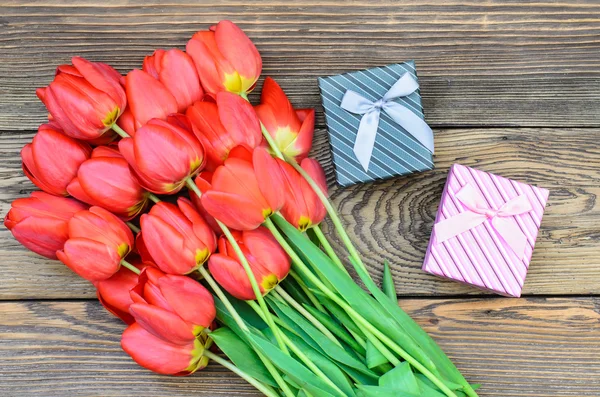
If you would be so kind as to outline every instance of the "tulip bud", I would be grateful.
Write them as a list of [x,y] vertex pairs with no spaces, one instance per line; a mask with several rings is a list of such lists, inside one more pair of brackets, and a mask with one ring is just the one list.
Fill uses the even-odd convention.
[[262,67],[262,61],[257,49],[252,42],[239,27],[229,21],[222,21],[208,31],[201,31],[194,34],[187,44],[186,48],[187,54],[191,56],[196,66],[203,88],[207,93],[215,95],[219,92],[226,91],[238,94],[245,94],[252,91],[260,75]]
[[143,189],[133,175],[127,161],[116,150],[105,147],[98,147],[93,151],[92,158],[82,163],[75,178],[71,182],[66,189],[74,197],[91,205],[99,206],[126,220],[132,219],[145,209],[148,201],[148,192]]
[[179,198],[176,205],[165,202],[161,202],[153,206],[148,214],[142,215],[140,223],[143,235],[143,246],[152,257],[159,268],[165,272],[172,274],[187,274],[196,270],[204,263],[216,248],[216,241],[215,234],[207,223],[195,209],[190,201],[184,198]]
[[273,78],[267,77],[264,83],[261,95],[261,104],[255,107],[257,113],[261,121],[281,152],[286,155],[295,158],[298,163],[307,157],[312,145],[314,130],[315,113],[313,109],[300,109],[294,110],[291,104],[283,91]]
[[[201,203],[201,199],[194,191],[190,190],[189,192],[191,201],[192,201],[196,209],[200,214],[206,221],[217,236],[222,234],[222,230],[213,216],[208,213]],[[204,171],[199,173],[194,182],[201,192],[203,194],[210,190],[212,187],[212,180],[213,172]]]
[[[290,259],[269,231],[264,226],[254,230],[241,232],[236,231],[232,232],[246,258],[263,294],[267,293],[286,277],[290,269]],[[213,254],[209,260],[209,270],[217,282],[228,292],[235,297],[242,300],[255,300],[255,295],[247,275],[236,253],[231,245],[223,235],[219,240],[219,249],[217,254]]]
[[130,313],[143,328],[155,336],[175,344],[184,345],[194,341],[198,335],[214,321],[216,314],[216,310],[213,298],[210,292],[196,281],[186,276],[166,275],[158,269],[148,267],[140,274],[138,283],[130,292],[133,303],[129,308]]
[[48,109],[54,121],[58,123],[66,134],[71,137],[84,140],[95,140],[101,137],[106,140],[110,140],[113,134],[108,132],[108,137],[104,136],[111,128],[125,108],[127,103],[125,92],[120,84],[120,74],[108,64],[91,62],[79,57],[73,57],[72,61],[73,65],[62,65],[57,68],[56,75],[53,81],[45,88],[38,89],[36,93]]
[[[285,162],[278,159],[278,163],[282,168],[286,182],[284,185],[285,199],[283,207],[281,209],[281,213],[286,220],[301,231],[305,230],[320,223],[325,217],[327,212],[323,204],[315,192],[305,179],[292,166]],[[313,159],[306,158],[302,161],[301,166],[312,178],[320,187],[323,192],[327,195],[327,189],[325,175],[323,170],[317,161]]]
[[195,102],[186,112],[196,136],[205,148],[207,160],[206,169],[211,172],[224,162],[235,147],[242,146],[251,151],[261,143],[262,135],[258,118],[250,103],[239,96],[228,92],[221,92],[216,95],[216,103],[210,102]]
[[31,143],[25,145],[21,152],[23,172],[34,184],[46,192],[55,195],[67,196],[67,186],[77,174],[80,165],[89,158],[92,150],[88,144],[76,140],[64,135],[58,126],[54,124],[45,124],[40,126]]
[[119,150],[134,171],[136,178],[145,189],[158,194],[175,194],[184,186],[187,179],[196,175],[201,169],[204,163],[204,151],[202,146],[192,133],[170,122],[156,119],[152,119],[145,125],[136,131],[135,135],[131,138],[122,139],[119,143]]
[[188,343],[183,345],[174,344],[157,337],[144,329],[140,324],[134,323],[125,330],[122,336],[121,345],[124,351],[131,356],[136,363],[145,368],[157,373],[165,375],[189,375],[206,366],[206,361],[202,360],[203,356],[204,348],[201,341],[197,339],[192,340]]
[[[129,312],[129,307],[133,302],[130,295],[130,290],[138,284],[138,275],[128,269],[121,266],[120,270],[111,277],[105,280],[94,282],[96,289],[98,299],[103,306],[111,313],[126,323],[131,325],[135,321]],[[143,263],[139,260],[132,260],[130,263],[138,269],[142,270],[150,264]]]
[[178,112],[185,112],[186,109],[195,102],[201,100],[204,94],[195,66],[191,58],[185,53],[178,49],[172,49],[167,51],[159,49],[155,51],[152,56],[147,56],[144,61],[142,70],[161,82],[169,91],[176,100],[178,107]]
[[63,250],[59,250],[56,254],[59,260],[80,276],[90,281],[99,281],[108,279],[119,270],[121,261],[130,251],[133,247],[134,241],[132,233],[125,223],[114,215],[102,208],[94,206],[88,210],[76,213],[68,223],[69,237],[64,246]]
[[77,212],[85,210],[87,206],[73,199],[53,196],[44,192],[37,191],[31,193],[31,197],[18,199],[12,202],[11,207],[4,220],[4,225],[22,245],[34,252],[50,259],[57,259],[56,252],[61,249],[69,237],[68,230],[68,222]]
[[202,204],[208,213],[231,228],[239,230],[251,230],[256,228],[264,222],[267,218],[280,209],[284,201],[284,193],[282,188],[284,181],[281,169],[278,164],[265,149],[259,147],[254,150],[251,162],[238,157],[229,157],[222,166],[218,167],[213,176],[211,190],[207,191],[201,199]]

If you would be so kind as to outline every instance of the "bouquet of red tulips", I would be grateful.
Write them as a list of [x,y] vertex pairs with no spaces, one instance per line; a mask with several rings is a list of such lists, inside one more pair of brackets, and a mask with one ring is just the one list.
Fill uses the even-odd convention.
[[[438,346],[397,304],[396,293],[387,264],[381,290],[372,280],[327,197],[324,172],[317,161],[308,157],[314,130],[314,109],[294,109],[276,81],[266,77],[259,104],[253,107],[247,97],[261,75],[262,59],[250,39],[235,24],[224,20],[208,30],[195,33],[184,50],[158,50],[144,59],[142,68],[122,76],[111,66],[74,57],[71,65],[58,66],[53,82],[36,92],[49,111],[49,121],[21,151],[24,174],[41,190],[14,201],[4,223],[17,240],[30,250],[63,263],[97,288],[97,296],[106,309],[129,325],[122,335],[122,347],[139,365],[161,374],[188,375],[205,367],[210,359],[234,371],[267,396],[451,396],[476,396],[475,387],[469,384]],[[339,258],[318,225],[328,216],[348,250],[348,260]],[[367,290],[358,286],[348,274],[344,264],[352,265]],[[215,344],[231,361],[215,354]]]

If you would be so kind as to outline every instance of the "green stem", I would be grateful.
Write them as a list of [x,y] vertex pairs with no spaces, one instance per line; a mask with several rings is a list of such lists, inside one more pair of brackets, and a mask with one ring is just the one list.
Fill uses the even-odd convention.
[[[261,319],[266,323],[266,319],[264,318],[264,314],[260,308],[260,306],[255,302],[257,301],[245,301],[253,310],[257,312]],[[297,333],[289,326],[279,318],[275,317],[273,318],[276,324],[282,328],[286,329],[286,330],[295,334]]]
[[340,237],[355,261],[354,266],[360,266],[366,275],[370,277],[367,269],[350,239],[336,211],[327,197],[320,187],[304,169],[296,162],[294,158],[284,155],[286,161],[296,169],[306,180],[313,189],[325,207]]
[[121,259],[120,264],[134,273],[138,275],[141,273],[139,269],[138,269],[133,265],[125,260],[126,259]]
[[329,339],[337,345],[342,347],[341,343],[337,339],[320,321],[309,312],[282,288],[278,285],[272,292],[279,295],[285,301],[295,309],[309,321],[313,325],[320,331]]
[[[223,292],[217,282],[212,277],[208,271],[202,266],[197,271],[202,275],[225,306],[232,317],[242,331],[249,333],[250,331],[245,322],[237,312],[227,297]],[[295,397],[294,393],[290,389],[270,360],[263,355],[258,349],[254,350],[264,364],[267,369],[284,393],[286,397]]]
[[125,131],[121,128],[120,128],[116,123],[111,126],[112,130],[116,132],[117,134],[123,138],[127,138],[131,136]]
[[429,379],[441,390],[449,397],[457,397],[455,393],[446,386],[440,379],[393,341],[366,320],[340,297],[330,289],[317,277],[309,269],[303,262],[274,225],[271,219],[267,219],[264,224],[273,234],[276,239],[292,259],[293,263],[330,299],[336,303],[349,314],[357,324],[360,325],[365,332],[370,332],[388,347]]
[[253,386],[262,393],[268,397],[278,397],[278,395],[271,387],[260,382],[255,379],[237,367],[232,363],[211,352],[210,350],[205,350],[202,355],[218,363],[224,367],[235,373]]
[[331,245],[322,231],[318,225],[317,225],[312,228],[319,241],[323,247],[323,248],[327,254],[338,267],[347,273],[347,271],[340,259],[333,249]]
[[126,222],[127,226],[135,233],[139,233],[141,229],[136,226],[136,225],[131,222]]
[[[280,348],[284,353],[289,354],[286,346],[281,337],[281,332],[274,322],[271,314],[267,306],[255,276],[247,260],[238,243],[227,226],[217,219],[216,221],[234,250],[247,275],[259,305],[265,314],[267,325],[271,328]],[[202,193],[191,178],[187,178],[186,184],[199,198],[202,197]]]
[[148,199],[149,197],[151,201],[152,200],[154,203],[158,203],[162,201],[155,195],[149,192],[148,193]]
[[327,313],[324,307],[307,286],[302,279],[294,270],[290,270],[289,274],[298,284],[302,290],[307,296],[308,298],[315,307],[315,308],[324,313]]
[[[289,337],[282,332],[282,337],[284,341],[289,347],[292,352],[316,375],[337,391],[339,392],[342,397],[347,395],[321,371],[312,360],[305,355],[300,348],[297,347]],[[261,312],[259,314],[260,308],[253,306],[251,307],[262,317]]]

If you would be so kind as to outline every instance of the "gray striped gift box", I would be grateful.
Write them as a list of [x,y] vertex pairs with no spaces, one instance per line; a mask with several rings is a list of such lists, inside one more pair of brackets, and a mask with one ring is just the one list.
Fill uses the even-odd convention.
[[[407,72],[417,79],[414,61],[409,61],[404,63],[396,64],[332,76],[318,79],[333,157],[337,181],[342,187],[358,183],[384,179],[434,169],[433,154],[428,150],[403,128],[397,124],[382,110],[377,133],[368,173],[365,171],[354,154],[353,148],[362,115],[348,112],[340,107],[343,96],[348,89],[355,91],[367,99],[374,101],[381,99],[397,80]],[[421,102],[420,89],[411,94],[394,100],[412,111],[420,117],[424,118]]]

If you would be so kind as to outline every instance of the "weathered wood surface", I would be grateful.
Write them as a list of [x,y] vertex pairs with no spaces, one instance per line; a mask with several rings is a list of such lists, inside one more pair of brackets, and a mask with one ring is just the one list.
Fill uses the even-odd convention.
[[[325,131],[320,129],[315,140],[315,154],[325,166],[332,186],[332,195],[352,239],[356,243],[372,273],[377,279],[381,273],[383,261],[387,259],[390,263],[401,295],[480,294],[477,290],[427,275],[420,270],[448,169],[454,161],[551,189],[551,194],[525,287],[524,294],[581,294],[600,293],[600,238],[599,234],[600,210],[596,198],[600,193],[600,160],[599,131],[592,129],[475,129],[436,130],[436,170],[417,175],[343,189],[333,187],[333,173]],[[59,263],[48,261],[28,252],[15,241],[6,229],[0,231],[0,256],[3,266],[3,277],[0,281],[0,299],[87,298],[94,296],[93,288]],[[0,178],[4,187],[0,192],[0,213],[5,214],[14,198],[27,195],[34,186],[22,175],[18,154],[20,149],[32,134],[1,134],[0,139],[0,155],[3,159]],[[341,244],[336,244],[340,253],[345,252]]]
[[[74,54],[109,62],[123,72],[141,65],[143,57],[158,47],[183,47],[193,33],[221,19],[235,19],[256,43],[264,58],[264,74],[276,77],[298,105],[313,107],[319,103],[316,77],[412,59],[417,61],[427,119],[435,126],[600,126],[600,86],[600,4],[595,0],[528,2],[505,0],[449,2],[445,0],[351,1],[219,1],[215,0],[162,2],[74,0],[55,2],[21,2],[4,0],[0,17],[0,130],[33,130],[43,120],[44,112],[33,91],[49,82],[58,63],[66,63]],[[320,112],[318,121],[322,126],[323,118]]]
[[[485,385],[479,392],[482,397],[569,396],[600,396],[600,300],[596,298],[531,298],[518,300],[517,299],[435,299],[401,300],[400,304],[437,340],[469,380]],[[221,367],[214,365],[188,378],[160,377],[136,366],[119,347],[120,333],[124,326],[102,309],[97,302],[0,302],[0,387],[6,396],[84,396],[174,396],[257,395],[249,386]]]

